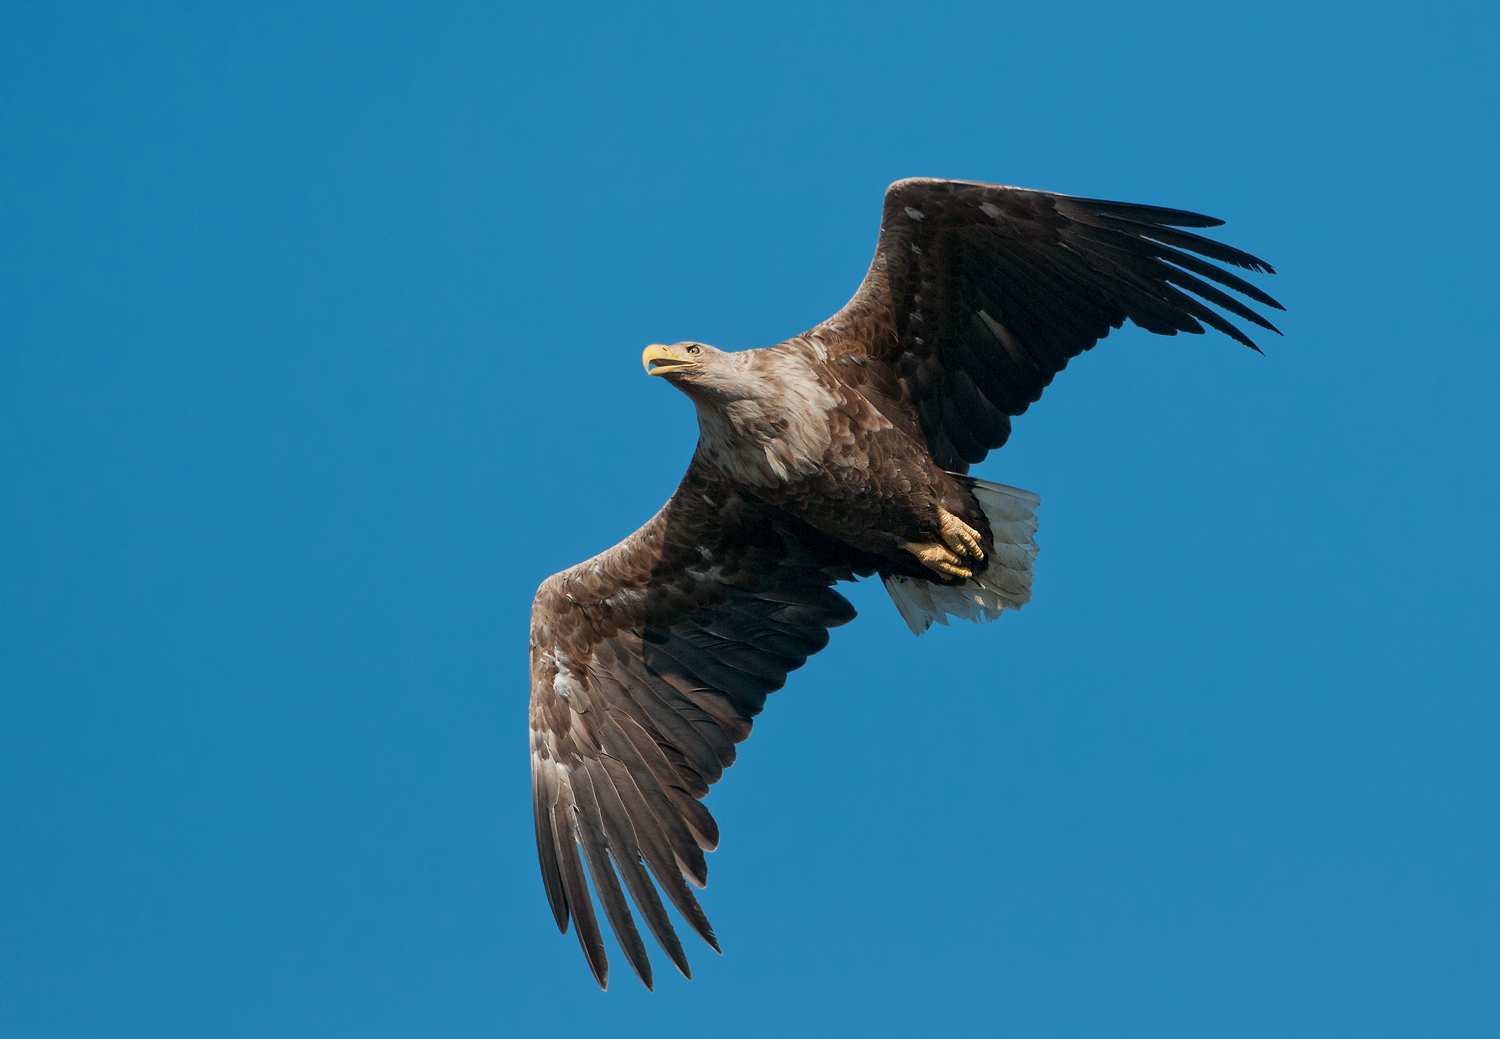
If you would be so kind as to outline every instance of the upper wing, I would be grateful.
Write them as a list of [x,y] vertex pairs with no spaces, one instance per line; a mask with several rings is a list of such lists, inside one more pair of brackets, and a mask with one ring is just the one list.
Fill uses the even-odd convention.
[[1275,332],[1274,326],[1240,301],[1201,279],[1209,279],[1264,305],[1284,309],[1267,294],[1200,256],[1257,272],[1274,273],[1270,265],[1248,254],[1175,227],[1214,227],[1223,221],[1184,211],[1097,200],[976,182],[912,179],[895,182],[887,191],[875,259],[858,292],[839,313],[807,334],[855,365],[842,368],[853,381],[874,380],[913,409],[936,463],[962,473],[1008,439],[1011,417],[1023,413],[1068,361],[1129,320],[1156,334],[1202,333],[1206,324],[1258,350],[1241,330],[1202,301]]
[[827,629],[853,619],[854,609],[831,585],[873,571],[848,548],[783,512],[741,495],[695,463],[661,513],[619,545],[544,582],[534,600],[531,633],[531,742],[536,835],[544,883],[557,923],[565,933],[571,914],[584,952],[600,985],[606,986],[608,965],[578,849],[618,940],[642,982],[652,985],[651,966],[619,883],[620,878],[661,946],[685,975],[686,958],[647,869],[695,931],[717,950],[717,940],[683,876],[701,888],[707,880],[704,853],[717,847],[717,824],[699,800],[735,759],[734,744],[746,739],[767,695],[828,642]]

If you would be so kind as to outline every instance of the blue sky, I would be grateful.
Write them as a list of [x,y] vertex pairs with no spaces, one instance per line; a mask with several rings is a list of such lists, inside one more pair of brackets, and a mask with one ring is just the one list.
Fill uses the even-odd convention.
[[[1496,475],[1497,16],[1482,4],[902,4],[691,6],[12,4],[0,6],[0,948],[0,1032],[12,1037],[645,1035],[1492,1036],[1500,1026]],[[1068,369],[977,473],[1042,495],[1036,598],[1021,614],[911,637],[877,583],[848,591],[862,615],[775,695],[710,804],[725,831],[704,900],[726,954],[690,947],[691,984],[657,956],[658,992],[648,996],[616,957],[614,987],[599,994],[572,939],[555,933],[534,862],[525,738],[527,610],[539,580],[615,542],[648,518],[676,485],[696,438],[690,404],[638,365],[643,344],[692,337],[733,349],[773,344],[823,319],[851,294],[871,258],[883,186],[908,175],[964,177],[1200,210],[1229,220],[1222,236],[1277,265],[1266,286],[1289,307],[1263,358],[1219,336],[1162,339],[1126,329]]]

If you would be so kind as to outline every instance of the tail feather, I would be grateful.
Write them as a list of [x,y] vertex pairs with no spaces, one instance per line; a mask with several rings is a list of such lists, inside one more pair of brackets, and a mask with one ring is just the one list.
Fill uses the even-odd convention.
[[1004,609],[1018,609],[1030,599],[1034,560],[1039,550],[1033,537],[1039,525],[1034,512],[1041,499],[1031,492],[983,480],[960,477],[975,496],[990,526],[995,547],[983,572],[955,586],[898,575],[882,575],[885,586],[906,623],[917,636],[926,631],[934,621],[947,625],[949,615],[976,622],[996,620]]

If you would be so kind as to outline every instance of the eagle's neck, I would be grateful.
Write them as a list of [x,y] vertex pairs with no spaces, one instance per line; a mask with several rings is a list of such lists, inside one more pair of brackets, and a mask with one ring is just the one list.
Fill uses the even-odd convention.
[[[818,375],[812,360],[794,352],[777,351],[775,357],[755,358],[744,367],[733,394],[693,395],[700,426],[699,456],[737,481],[753,486],[768,487],[798,481],[820,470],[832,443],[827,417],[837,402]],[[771,355],[770,350],[751,353]]]

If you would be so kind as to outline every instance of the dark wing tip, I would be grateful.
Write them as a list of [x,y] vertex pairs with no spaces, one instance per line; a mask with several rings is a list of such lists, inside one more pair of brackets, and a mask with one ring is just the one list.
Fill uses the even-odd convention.
[[1226,222],[1219,218],[1190,211],[1173,208],[1071,196],[1059,196],[1067,199],[1069,203],[1085,206],[1099,214],[1170,227],[1188,227],[1205,228],[1222,226]]
[[[591,901],[586,907],[581,905],[575,907],[576,925],[574,930],[594,978],[602,991],[608,989],[609,966],[601,934],[597,925],[597,920],[593,918],[593,909]],[[583,891],[584,898],[588,895],[586,885]],[[579,872],[581,880],[581,866]]]
[[557,854],[556,836],[552,824],[550,793],[546,787],[546,779],[534,759],[533,768],[533,784],[534,818],[540,868],[549,905],[560,933],[566,934],[569,927],[570,915],[561,868]]

